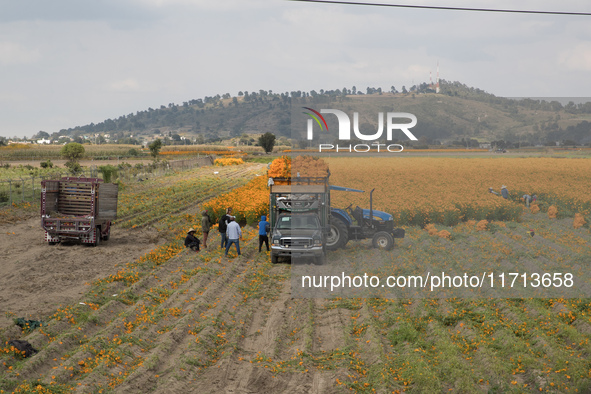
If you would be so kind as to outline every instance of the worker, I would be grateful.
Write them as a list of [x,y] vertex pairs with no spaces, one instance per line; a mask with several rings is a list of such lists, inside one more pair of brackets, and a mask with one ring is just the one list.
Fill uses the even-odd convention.
[[227,256],[229,250],[232,244],[236,245],[237,254],[241,256],[239,241],[242,235],[241,229],[239,225],[235,220],[235,216],[229,216],[229,222],[227,226],[226,234],[227,238],[227,242],[225,252],[225,256]]
[[501,194],[504,199],[509,199],[509,193],[506,186],[504,185],[502,185],[501,190]]
[[261,252],[262,244],[265,243],[267,251],[269,251],[269,243],[268,234],[270,227],[270,223],[266,220],[266,216],[262,214],[259,224],[259,253]]
[[526,207],[530,207],[530,203],[532,202],[532,196],[526,194],[521,198],[524,200],[525,204]]
[[203,247],[207,249],[207,240],[211,225],[211,221],[209,216],[207,210],[203,210],[202,213],[201,225],[203,237]]
[[187,235],[185,239],[185,247],[187,247],[195,251],[199,251],[200,240],[195,236],[195,231],[192,227],[187,233]]
[[227,225],[229,221],[229,216],[230,216],[232,212],[232,208],[228,207],[225,214],[220,218],[218,225],[218,229],[220,233],[221,237],[221,248],[224,249],[227,245],[227,237],[226,235]]

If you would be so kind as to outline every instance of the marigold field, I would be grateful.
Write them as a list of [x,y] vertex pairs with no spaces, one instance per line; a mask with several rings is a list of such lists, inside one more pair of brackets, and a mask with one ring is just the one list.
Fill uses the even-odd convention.
[[[336,297],[310,299],[292,298],[290,264],[271,264],[267,251],[258,252],[257,217],[268,212],[267,165],[245,164],[195,169],[123,187],[120,194],[118,226],[134,233],[151,226],[167,241],[88,284],[87,292],[45,316],[27,316],[25,310],[5,311],[6,316],[36,318],[45,323],[31,332],[8,326],[0,327],[0,393],[170,393],[183,392],[340,393],[344,392],[411,393],[539,393],[591,392],[591,298],[356,298]],[[539,158],[330,158],[324,158],[330,169],[332,184],[367,190],[363,193],[332,192],[333,205],[369,207],[369,191],[375,187],[373,208],[391,213],[407,233],[390,252],[373,249],[370,241],[350,241],[345,248],[329,253],[328,265],[337,267],[342,261],[354,259],[380,260],[385,268],[402,270],[431,262],[453,265],[524,261],[555,262],[585,271],[591,259],[589,220],[591,212],[591,160]],[[201,239],[201,210],[208,209],[214,221],[230,205],[244,229],[240,257],[233,248],[226,258],[219,246],[220,237],[215,223],[209,233],[208,248],[196,253],[182,247],[186,229],[193,226]],[[0,214],[2,234],[10,232],[10,223],[36,207],[15,206]],[[40,352],[27,358],[6,343],[11,339],[27,340]],[[522,194],[537,194],[537,214],[520,200]],[[502,184],[510,190],[510,202],[488,192],[489,186],[499,193]],[[22,236],[43,237],[38,226]],[[109,240],[98,247],[109,254]],[[21,261],[34,267],[34,261]]]
[[[556,206],[560,217],[573,217],[576,212],[588,216],[591,210],[591,159],[513,158],[481,158],[477,159],[443,158],[382,159],[378,158],[329,158],[328,162],[332,173],[331,184],[367,190],[365,194],[347,193],[333,193],[332,200],[338,206],[345,207],[352,203],[365,207],[369,206],[368,192],[374,187],[374,208],[392,213],[399,224],[424,225],[431,222],[452,225],[469,219],[482,220],[516,220],[521,212],[522,195],[537,195],[540,207],[545,213],[552,204]],[[510,202],[488,192],[490,186],[499,194],[502,185],[506,185],[510,194]]]

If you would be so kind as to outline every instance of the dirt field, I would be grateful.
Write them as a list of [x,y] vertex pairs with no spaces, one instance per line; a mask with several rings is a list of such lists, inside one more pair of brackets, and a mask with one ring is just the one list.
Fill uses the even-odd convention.
[[40,225],[40,219],[36,217],[22,222],[0,226],[0,294],[0,304],[4,313],[0,316],[0,328],[12,324],[12,317],[21,317],[32,320],[47,320],[49,314],[54,312],[58,306],[74,303],[90,288],[87,284],[112,272],[126,262],[138,258],[165,240],[160,240],[157,232],[147,229],[132,231],[113,227],[110,241],[106,241],[96,248],[74,243],[63,243],[50,247],[44,240],[44,232]]
[[[40,352],[26,359],[0,346],[0,391],[34,392],[38,386],[50,393],[272,393],[411,392],[422,393],[457,392],[591,392],[591,374],[588,361],[591,353],[591,299],[545,298],[504,298],[352,298],[344,293],[337,298],[294,298],[291,281],[297,270],[290,264],[271,264],[268,253],[258,253],[258,230],[245,225],[240,257],[232,250],[227,258],[219,247],[220,236],[216,228],[210,234],[209,247],[197,253],[183,248],[178,228],[198,227],[202,202],[242,184],[234,180],[260,173],[260,167],[216,168],[219,177],[207,178],[211,168],[150,180],[128,188],[121,204],[129,207],[126,218],[140,219],[136,228],[124,220],[115,224],[111,239],[96,248],[74,244],[46,245],[36,212],[27,211],[31,218],[0,225],[0,265],[3,274],[0,284],[0,340],[25,339]],[[442,264],[463,273],[467,261],[479,267],[491,261],[509,273],[509,262],[521,262],[520,272],[536,268],[553,271],[546,263],[557,260],[583,280],[591,253],[588,227],[573,229],[573,218],[551,219],[545,213],[523,213],[521,222],[491,223],[489,230],[478,230],[476,223],[463,223],[453,227],[436,226],[452,233],[449,239],[433,235],[418,227],[408,227],[406,235],[391,252],[372,249],[370,240],[349,242],[344,249],[329,253],[328,265],[340,269],[347,259],[376,261],[395,272],[424,263]],[[48,322],[30,333],[22,331],[11,322],[16,316]]]

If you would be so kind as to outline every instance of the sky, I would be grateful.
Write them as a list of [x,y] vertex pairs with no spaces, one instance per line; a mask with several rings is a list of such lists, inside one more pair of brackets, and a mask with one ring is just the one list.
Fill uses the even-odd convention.
[[[591,16],[574,16],[486,13],[461,11],[429,10],[312,3],[276,0],[0,0],[0,137],[30,137],[40,131],[51,133],[161,106],[226,93],[236,96],[239,91],[271,90],[275,93],[353,88],[364,91],[368,86],[383,89],[409,87],[436,77],[438,62],[441,79],[460,82],[503,97],[591,97]],[[383,0],[379,3],[558,11],[591,12],[591,4],[585,0],[545,1],[467,0]]]

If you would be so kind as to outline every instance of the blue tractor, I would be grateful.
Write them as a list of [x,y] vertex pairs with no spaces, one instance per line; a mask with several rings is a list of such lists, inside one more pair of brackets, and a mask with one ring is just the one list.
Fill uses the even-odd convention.
[[[357,206],[353,209],[351,205],[344,209],[332,208],[331,206],[329,224],[330,230],[326,238],[326,246],[328,250],[333,250],[341,248],[345,246],[349,240],[358,240],[371,238],[373,247],[386,250],[390,250],[394,245],[394,238],[404,238],[405,234],[405,230],[400,228],[394,228],[393,216],[385,212],[379,211],[373,209],[373,193],[375,189],[372,189],[370,193],[370,209],[364,209]],[[365,192],[362,190],[354,189],[331,185],[329,190],[353,192]]]

